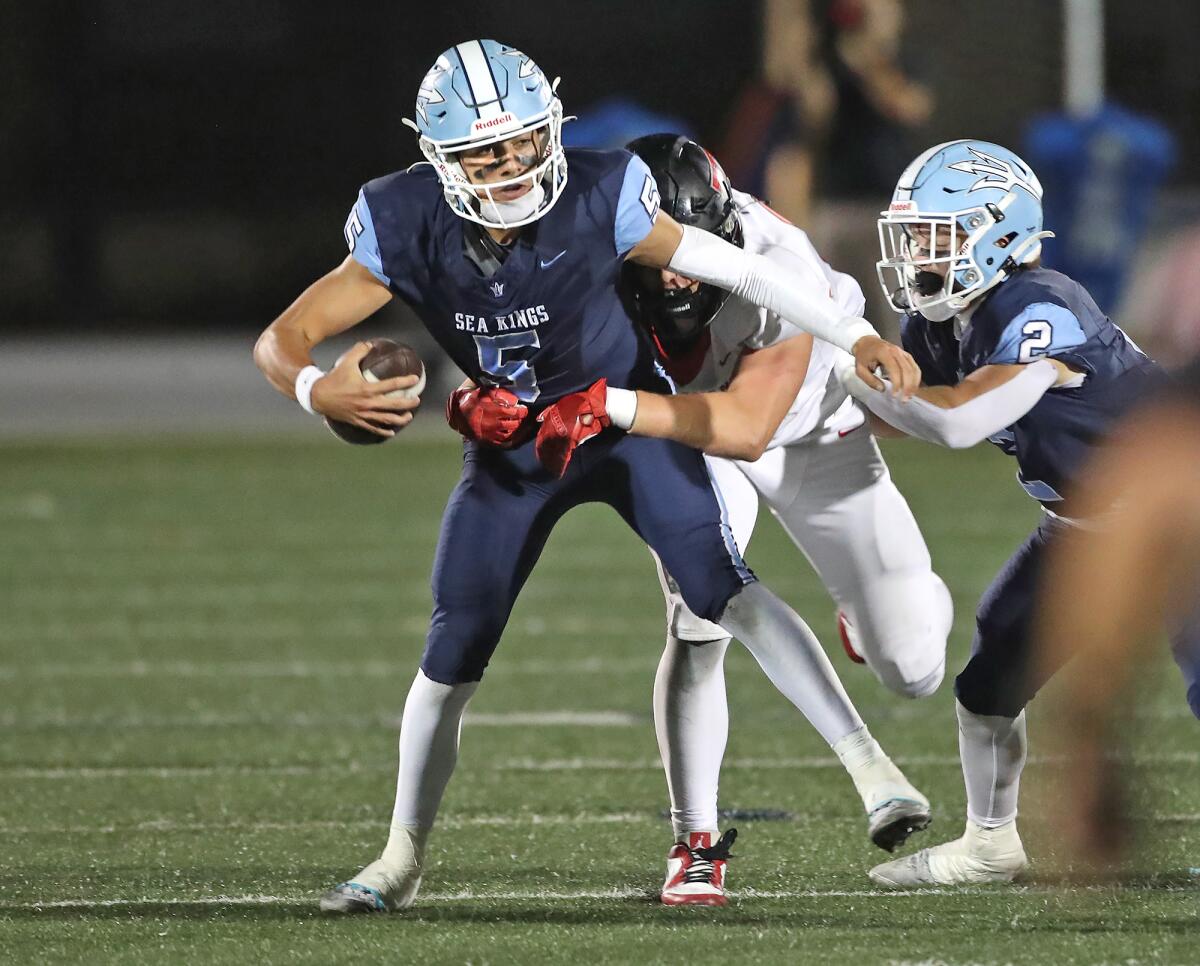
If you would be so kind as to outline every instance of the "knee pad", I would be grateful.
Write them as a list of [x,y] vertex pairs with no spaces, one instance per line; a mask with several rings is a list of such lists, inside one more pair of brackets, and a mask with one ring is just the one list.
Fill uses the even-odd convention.
[[867,662],[878,679],[887,689],[901,697],[914,699],[929,696],[937,690],[944,678],[945,660],[943,652],[932,668],[921,673],[924,668],[902,668],[895,662],[884,659]]
[[862,646],[858,649],[882,684],[897,695],[909,698],[924,697],[936,692],[944,677],[947,640],[953,621],[953,604],[948,588],[936,574],[928,571],[918,579],[911,575],[897,583],[886,607],[873,597],[875,611],[873,620],[862,622],[858,629]]
[[428,633],[420,667],[427,678],[440,684],[455,685],[480,681],[500,638],[504,624],[475,611],[464,608],[458,611],[436,614]]
[[1024,675],[1007,672],[979,659],[978,655],[970,660],[965,668],[955,679],[955,695],[961,705],[968,711],[976,715],[1015,718],[1022,712],[1028,701],[1026,682]]
[[945,667],[944,655],[935,668],[923,676],[902,678],[894,683],[885,682],[893,692],[903,697],[914,699],[930,696],[937,691],[944,679]]

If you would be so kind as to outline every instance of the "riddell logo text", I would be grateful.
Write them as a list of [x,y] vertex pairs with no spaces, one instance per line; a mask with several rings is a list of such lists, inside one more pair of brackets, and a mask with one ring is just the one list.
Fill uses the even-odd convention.
[[517,118],[511,113],[506,113],[497,117],[484,120],[476,120],[471,126],[473,132],[482,131],[515,123]]

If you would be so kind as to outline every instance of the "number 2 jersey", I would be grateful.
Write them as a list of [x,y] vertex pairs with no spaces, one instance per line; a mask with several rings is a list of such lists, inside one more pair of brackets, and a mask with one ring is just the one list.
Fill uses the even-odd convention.
[[1070,515],[1061,497],[1087,457],[1091,446],[1110,425],[1163,379],[1162,371],[1101,311],[1084,287],[1063,274],[1041,267],[1024,269],[1000,284],[974,310],[964,328],[957,322],[932,322],[917,314],[902,320],[902,344],[920,366],[926,385],[955,385],[972,372],[987,365],[1023,364],[1045,357],[1055,358],[1086,374],[1080,387],[1051,389],[1021,418],[989,440],[1018,461],[1018,480],[1027,493],[1056,515]]
[[[731,382],[743,353],[766,348],[804,333],[802,329],[778,315],[738,297],[730,296],[715,314],[697,346],[684,357],[666,360],[665,367],[681,392],[709,392],[724,389]],[[733,196],[742,225],[745,251],[760,254],[786,269],[796,282],[832,298],[846,316],[862,316],[865,298],[858,283],[850,276],[834,271],[819,255],[805,232],[780,216],[754,196],[735,190]],[[829,343],[815,339],[805,380],[767,448],[773,448],[798,441],[813,434],[853,428],[863,423],[863,414],[832,374],[835,359],[844,352]]]
[[424,164],[374,180],[363,186],[344,230],[352,255],[411,308],[458,367],[478,384],[505,387],[537,410],[604,377],[612,387],[666,391],[648,342],[637,332],[618,295],[616,284],[624,256],[649,234],[658,211],[658,192],[646,164],[629,152],[566,149],[568,181],[554,208],[522,230],[505,253],[481,235],[484,229],[453,213],[444,198],[442,186],[432,168]]

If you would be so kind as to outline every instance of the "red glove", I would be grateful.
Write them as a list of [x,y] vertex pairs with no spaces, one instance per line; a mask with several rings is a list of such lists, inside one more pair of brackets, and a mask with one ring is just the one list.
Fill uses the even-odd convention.
[[577,446],[612,424],[606,410],[607,381],[601,378],[584,391],[567,395],[543,411],[537,418],[541,426],[536,437],[535,452],[541,464],[562,478]]
[[501,447],[509,445],[528,413],[527,407],[510,390],[494,387],[458,388],[449,396],[446,406],[446,418],[449,426],[468,439]]

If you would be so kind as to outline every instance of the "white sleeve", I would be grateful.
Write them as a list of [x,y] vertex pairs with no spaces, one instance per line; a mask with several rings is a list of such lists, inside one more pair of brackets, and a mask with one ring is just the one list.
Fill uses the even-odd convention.
[[1058,373],[1051,361],[1042,360],[1023,366],[1023,371],[1001,385],[957,407],[945,409],[915,397],[905,403],[890,393],[891,386],[885,378],[886,391],[873,390],[858,377],[851,361],[839,363],[838,375],[847,391],[887,423],[912,436],[951,448],[968,448],[988,438],[1023,417],[1055,383]]
[[788,271],[764,256],[747,252],[708,232],[684,225],[682,240],[668,264],[670,269],[688,277],[729,290],[735,295],[777,314],[818,338],[851,352],[855,343],[865,335],[878,335],[870,322],[860,317],[848,316],[828,295],[817,295],[796,284]]

